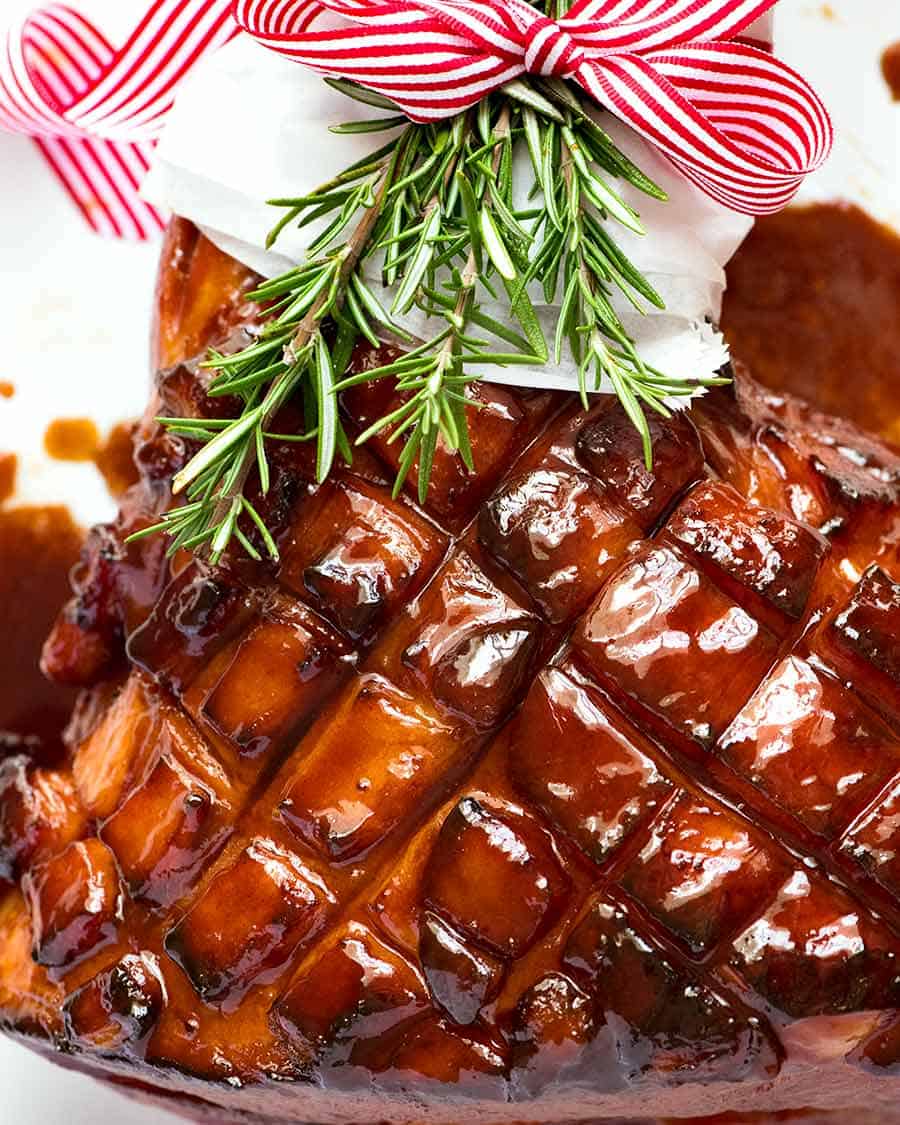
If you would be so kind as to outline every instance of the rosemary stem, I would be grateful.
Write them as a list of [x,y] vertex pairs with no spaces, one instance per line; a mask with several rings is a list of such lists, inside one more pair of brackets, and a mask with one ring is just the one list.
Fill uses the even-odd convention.
[[[442,384],[442,377],[449,368],[453,351],[459,344],[459,337],[464,334],[468,319],[467,315],[471,299],[479,278],[478,260],[474,249],[470,249],[462,272],[460,289],[451,319],[456,327],[448,336],[441,349],[440,359],[433,377],[434,395],[436,396]],[[508,104],[503,107],[494,128],[494,137],[501,141],[509,135],[511,116],[510,108]],[[499,168],[502,157],[502,144],[496,144],[492,156],[492,167],[495,175]],[[491,207],[490,197],[485,200],[485,207]]]
[[[266,407],[259,413],[258,426],[264,431],[268,428],[273,416],[285,401],[297,380],[300,356],[310,346],[321,329],[321,314],[329,300],[329,292],[324,290],[311,307],[284,349],[286,369],[277,376],[266,396]],[[366,209],[348,239],[339,268],[337,310],[343,303],[346,285],[367,245],[381,212],[389,185],[392,162],[387,162],[379,179],[372,205]],[[244,493],[248,477],[257,461],[257,447],[255,442],[247,442],[243,451],[240,468],[232,475],[230,487],[218,496],[211,520],[213,526],[232,522],[236,502]],[[216,555],[216,541],[202,545],[202,553],[208,556]]]

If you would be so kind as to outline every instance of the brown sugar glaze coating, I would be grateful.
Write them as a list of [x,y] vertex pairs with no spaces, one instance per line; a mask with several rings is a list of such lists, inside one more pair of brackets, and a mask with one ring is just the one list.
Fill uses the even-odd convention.
[[[251,279],[182,222],[171,226],[162,263],[156,397],[134,440],[141,480],[124,496],[118,520],[92,533],[43,657],[48,674],[82,692],[67,734],[67,760],[50,767],[13,753],[0,766],[0,1014],[6,1029],[32,1046],[207,1122],[542,1122],[712,1118],[810,1109],[805,1121],[897,1122],[900,1086],[900,456],[885,444],[794,399],[765,392],[746,374],[656,431],[653,474],[616,402],[600,398],[585,415],[571,397],[479,386],[482,409],[471,414],[476,470],[470,480],[454,458],[439,454],[426,510],[390,495],[392,449],[376,446],[317,487],[305,446],[275,446],[266,515],[283,552],[277,567],[231,558],[216,572],[151,540],[123,543],[170,504],[167,480],[191,451],[152,423],[153,415],[232,409],[204,395],[204,373],[191,358],[212,342],[234,347],[257,312],[243,301]],[[383,408],[380,385],[342,402],[349,430]]]

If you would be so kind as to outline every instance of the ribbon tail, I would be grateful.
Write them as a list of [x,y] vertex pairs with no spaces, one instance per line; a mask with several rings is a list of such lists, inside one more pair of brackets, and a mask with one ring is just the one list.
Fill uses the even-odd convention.
[[62,186],[91,228],[99,235],[131,241],[146,241],[156,236],[164,229],[166,220],[162,213],[141,198],[138,192],[138,183],[147,167],[147,153],[141,146],[88,138],[45,137],[35,138],[35,142]]

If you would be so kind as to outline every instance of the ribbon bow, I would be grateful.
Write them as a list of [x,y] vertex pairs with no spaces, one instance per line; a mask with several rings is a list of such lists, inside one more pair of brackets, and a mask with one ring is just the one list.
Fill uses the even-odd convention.
[[832,144],[832,127],[825,107],[805,79],[763,50],[735,39],[778,0],[577,0],[561,19],[552,20],[523,0],[243,0],[235,0],[235,16],[240,26],[272,49],[321,72],[349,78],[392,99],[416,122],[440,119],[470,107],[496,89],[524,74],[571,80],[656,146],[703,191],[738,212],[761,214],[780,210],[793,197],[805,176],[825,160]]
[[122,49],[115,50],[99,30],[70,7],[55,3],[10,26],[0,58],[0,127],[33,136],[93,229],[122,237],[145,238],[159,229],[163,219],[137,194],[154,142],[180,82],[201,58],[228,40],[240,27],[271,48],[321,72],[348,77],[393,99],[415,121],[429,121],[452,115],[523,74],[572,80],[661,150],[702,190],[737,211],[759,214],[778,210],[790,200],[805,176],[826,158],[833,133],[826,109],[803,78],[765,52],[734,39],[778,0],[577,0],[561,19],[550,19],[523,0],[154,0]]

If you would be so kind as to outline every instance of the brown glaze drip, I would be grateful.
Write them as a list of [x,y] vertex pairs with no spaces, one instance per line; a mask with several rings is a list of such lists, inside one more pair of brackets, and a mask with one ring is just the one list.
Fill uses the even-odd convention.
[[894,101],[900,101],[900,41],[893,44],[884,51],[881,62],[883,76],[891,92]]
[[94,422],[86,418],[59,418],[50,423],[44,435],[44,447],[49,456],[56,460],[76,462],[90,461],[95,458],[100,444],[99,433]]
[[16,455],[9,453],[0,453],[0,505],[13,495],[15,488],[17,469],[18,464]]
[[102,475],[112,497],[118,499],[139,477],[134,461],[134,439],[136,424],[132,422],[124,422],[116,425],[109,433],[103,442],[96,450],[93,456],[94,463]]
[[0,397],[8,399],[12,398],[15,393],[15,387],[10,381],[0,381]]
[[858,424],[898,444],[900,436],[900,237],[853,206],[816,205],[761,219],[728,268],[728,285],[721,322],[735,358],[744,362],[761,382],[773,389],[798,394],[824,410]]
[[75,693],[45,680],[39,667],[42,642],[69,590],[68,575],[80,552],[82,534],[66,508],[60,507],[24,507],[0,512],[0,726],[0,757],[23,746],[43,757],[55,757],[60,745],[60,736],[70,716]]

